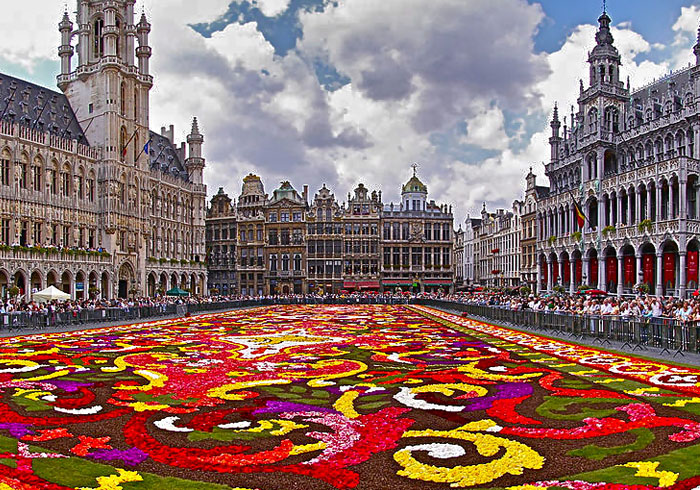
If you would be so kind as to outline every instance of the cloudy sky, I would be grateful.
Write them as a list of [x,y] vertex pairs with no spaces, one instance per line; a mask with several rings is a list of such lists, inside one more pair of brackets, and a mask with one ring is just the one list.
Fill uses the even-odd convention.
[[[384,201],[397,201],[401,183],[410,177],[412,163],[419,163],[419,175],[428,185],[431,199],[455,204],[456,227],[468,213],[477,214],[485,200],[489,208],[507,207],[520,195],[530,165],[545,184],[542,162],[548,158],[548,123],[555,100],[567,115],[578,93],[578,80],[587,76],[586,53],[593,47],[596,21],[603,7],[596,0],[200,0],[138,0],[137,9],[144,8],[153,26],[151,42],[154,52],[152,66],[156,81],[151,100],[152,128],[175,123],[178,139],[183,139],[195,114],[205,135],[206,179],[211,195],[222,185],[231,195],[239,193],[242,177],[252,171],[262,176],[269,193],[285,178],[299,188],[308,183],[312,191],[326,183],[342,201],[358,181],[383,190]],[[608,10],[613,20],[615,42],[623,57],[623,77],[629,76],[633,89],[690,63],[700,17],[700,7],[691,0],[608,0]],[[58,64],[56,53],[59,37],[56,27],[65,4],[57,0],[25,0],[4,5],[0,25],[0,71],[54,87]]]

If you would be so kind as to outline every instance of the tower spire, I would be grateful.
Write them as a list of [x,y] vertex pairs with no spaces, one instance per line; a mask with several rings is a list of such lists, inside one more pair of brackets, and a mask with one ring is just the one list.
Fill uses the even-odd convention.
[[695,55],[696,59],[696,65],[700,65],[700,27],[699,25],[696,45],[694,47],[693,51]]

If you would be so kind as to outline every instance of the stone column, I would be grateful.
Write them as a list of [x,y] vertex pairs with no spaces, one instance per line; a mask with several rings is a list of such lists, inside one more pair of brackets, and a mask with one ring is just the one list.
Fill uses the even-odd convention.
[[536,286],[533,292],[533,293],[538,292],[541,287],[541,271],[542,259],[540,255],[538,253],[536,264],[537,262],[536,279]]
[[647,192],[646,211],[646,218],[650,220],[654,220],[656,218],[655,217],[651,215],[652,207],[651,205],[654,198],[654,196],[652,193],[651,189],[647,187],[646,192]]
[[680,272],[679,276],[680,278],[678,286],[679,295],[681,298],[685,298],[687,281],[686,258],[686,251],[682,249],[679,253]]
[[686,220],[688,215],[687,208],[687,182],[683,180],[679,180],[679,208],[678,215],[681,220]]
[[641,220],[641,202],[642,204],[641,195],[641,190],[636,188],[635,193],[635,202],[634,211],[635,215],[634,220],[637,225]]
[[637,279],[636,281],[637,283],[641,283],[643,278],[642,265],[642,256],[641,254],[637,254],[635,255],[636,259],[636,275]]
[[605,258],[600,256],[599,253],[598,260],[598,284],[597,286],[599,290],[607,291],[606,286],[607,281],[606,272],[606,262]]
[[624,288],[623,268],[624,258],[618,255],[617,260],[617,294],[622,295],[624,291],[623,286]]
[[669,189],[669,193],[668,210],[667,215],[668,213],[668,219],[671,220],[675,218],[674,206],[675,202],[675,192],[673,184],[671,180],[670,180],[668,185]]
[[657,252],[656,280],[655,293],[657,296],[661,296],[663,293],[663,252]]
[[662,219],[662,185],[658,182],[656,184],[656,212],[655,221],[659,223]]
[[589,274],[589,258],[584,255],[582,255],[582,280],[583,284],[589,284],[590,279]]
[[564,261],[560,258],[558,262],[559,270],[559,279],[561,283],[562,286],[564,286],[564,274],[565,266]]
[[576,269],[575,265],[576,263],[575,259],[571,258],[570,259],[570,281],[569,290],[570,294],[574,294],[576,291],[576,278],[575,273]]
[[550,258],[547,258],[547,269],[548,273],[547,278],[547,291],[552,291],[553,287],[553,265]]
[[[629,220],[628,218],[629,212],[629,203],[627,209],[627,214],[626,212],[623,220],[623,196],[618,194],[617,199],[618,204],[617,211],[617,221],[616,225],[619,224],[629,224]],[[624,198],[627,199],[627,197]]]

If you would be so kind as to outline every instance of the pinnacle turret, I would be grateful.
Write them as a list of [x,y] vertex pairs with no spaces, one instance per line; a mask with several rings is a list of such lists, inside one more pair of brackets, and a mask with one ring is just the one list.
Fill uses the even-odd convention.
[[695,55],[696,59],[696,65],[700,65],[700,26],[698,29],[697,41],[695,46],[694,47],[693,51]]

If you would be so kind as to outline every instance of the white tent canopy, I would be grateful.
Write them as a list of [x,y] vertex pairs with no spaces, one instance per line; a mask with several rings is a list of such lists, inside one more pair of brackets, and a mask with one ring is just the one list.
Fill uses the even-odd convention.
[[40,303],[55,300],[66,300],[70,299],[70,295],[60,290],[53,286],[49,286],[49,287],[41,291],[37,292],[33,294],[33,300]]

